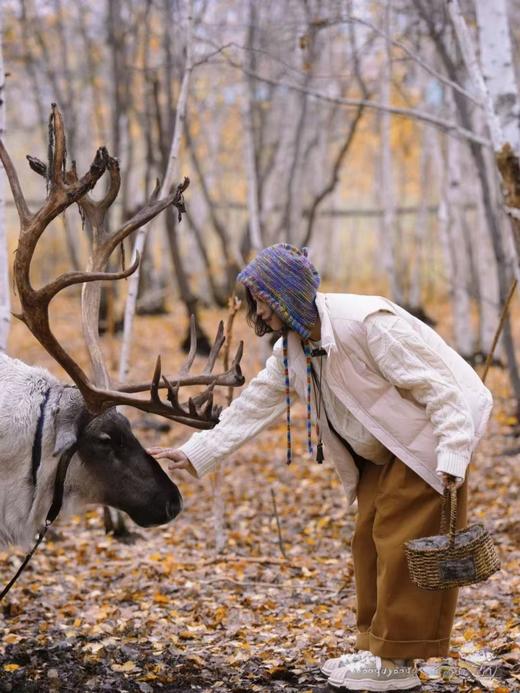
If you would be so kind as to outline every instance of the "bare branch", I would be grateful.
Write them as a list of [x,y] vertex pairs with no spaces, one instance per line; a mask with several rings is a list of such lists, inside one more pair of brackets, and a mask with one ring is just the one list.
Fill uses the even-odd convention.
[[315,98],[342,106],[356,108],[361,106],[365,108],[379,111],[388,112],[394,115],[410,118],[430,124],[451,135],[480,144],[485,147],[492,147],[491,141],[459,125],[458,123],[441,118],[419,109],[411,109],[388,106],[370,100],[339,97],[334,97],[312,89],[274,79],[249,70],[241,64],[224,54],[227,62],[231,66],[256,79],[272,86],[277,86],[307,94]]
[[59,292],[64,289],[73,285],[82,284],[87,282],[104,281],[113,281],[122,279],[128,277],[136,271],[139,265],[140,258],[138,255],[133,264],[125,270],[120,272],[70,272],[62,275],[42,289],[37,292],[37,296],[44,298],[49,301]]
[[0,140],[0,158],[4,167],[10,185],[14,200],[22,225],[26,224],[31,220],[31,215],[21,188],[18,176],[11,159],[4,145],[2,140]]

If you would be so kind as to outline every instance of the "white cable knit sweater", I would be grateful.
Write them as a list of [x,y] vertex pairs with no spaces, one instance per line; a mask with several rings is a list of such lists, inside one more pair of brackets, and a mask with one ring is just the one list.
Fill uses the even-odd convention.
[[[367,346],[376,365],[383,377],[425,408],[437,438],[437,473],[446,472],[464,479],[475,434],[473,420],[463,393],[449,368],[439,356],[410,326],[403,318],[391,313],[377,312],[367,317],[364,322],[367,330]],[[180,449],[186,454],[200,477],[208,472],[221,460],[233,452],[280,416],[285,410],[284,371],[280,346],[276,344],[273,353],[262,370],[222,414],[218,425],[212,430],[195,433]],[[336,410],[327,413],[339,434],[351,443],[356,451],[364,456],[368,448],[381,449],[381,444],[328,392],[327,403],[336,402]],[[360,432],[363,445],[359,444]]]

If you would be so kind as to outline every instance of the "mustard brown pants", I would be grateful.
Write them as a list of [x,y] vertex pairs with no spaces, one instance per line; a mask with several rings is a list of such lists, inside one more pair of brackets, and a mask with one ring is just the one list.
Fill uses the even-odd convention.
[[[439,533],[443,497],[405,464],[395,457],[383,466],[368,462],[359,462],[358,513],[352,544],[357,601],[357,621],[358,633],[355,646],[384,658],[426,659],[430,657],[442,657],[448,654],[459,588],[439,591],[425,591],[414,585],[409,577],[403,543],[408,540]],[[467,478],[457,494],[457,527],[466,526],[467,500]]]

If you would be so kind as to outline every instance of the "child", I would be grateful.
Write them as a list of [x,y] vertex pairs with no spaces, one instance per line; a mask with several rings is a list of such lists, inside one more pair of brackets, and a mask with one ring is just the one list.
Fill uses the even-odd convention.
[[317,420],[317,461],[323,460],[323,446],[334,462],[350,503],[357,497],[358,511],[352,545],[357,601],[357,652],[326,661],[321,669],[333,687],[377,691],[402,690],[421,685],[412,660],[447,656],[457,599],[457,588],[427,593],[414,585],[409,578],[403,545],[407,540],[439,533],[444,485],[453,480],[458,488],[458,527],[466,526],[467,468],[473,451],[486,426],[492,406],[492,396],[472,368],[429,327],[392,302],[382,297],[318,292],[320,277],[303,250],[281,243],[262,250],[237,278],[245,287],[249,310],[248,319],[258,336],[273,331],[282,334],[264,368],[221,415],[219,423],[212,430],[195,433],[179,450],[152,448],[153,456],[172,460],[170,470],[184,469],[199,478],[287,410],[287,463],[292,459],[290,405],[293,391],[307,403],[307,444],[312,449],[311,412]]

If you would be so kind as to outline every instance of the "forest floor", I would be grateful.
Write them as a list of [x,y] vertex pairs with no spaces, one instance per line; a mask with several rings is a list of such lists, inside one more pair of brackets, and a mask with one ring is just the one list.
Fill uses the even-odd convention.
[[[53,540],[46,541],[1,607],[0,691],[141,691],[180,691],[319,693],[331,690],[319,672],[319,662],[352,648],[355,632],[355,595],[350,544],[355,518],[354,509],[347,510],[341,488],[329,459],[321,467],[304,456],[303,408],[294,407],[296,461],[288,468],[284,462],[285,427],[282,420],[232,456],[224,465],[222,491],[225,514],[226,546],[216,555],[211,478],[200,482],[187,477],[177,479],[185,500],[185,511],[171,525],[138,531],[140,538],[131,546],[104,534],[100,509],[69,518],[59,518]],[[504,372],[494,368],[488,381],[496,402],[488,432],[472,463],[469,522],[483,521],[492,531],[503,567],[486,582],[461,589],[449,658],[418,663],[424,692],[486,691],[520,692],[520,575],[519,571],[520,517],[518,510],[520,435]],[[185,321],[179,311],[163,318],[139,318],[133,356],[132,381],[150,375],[159,348],[168,372],[175,371],[182,359],[178,344]],[[166,433],[150,429],[150,418],[129,411],[136,433],[144,445],[178,445],[190,432],[175,424]],[[59,372],[21,324],[14,325],[9,353]],[[57,330],[75,354],[81,343],[73,305],[63,300],[56,316]],[[237,320],[236,335],[247,339],[243,370],[248,380],[260,366],[259,340],[252,335],[242,314]],[[0,554],[0,575],[5,583],[19,564],[23,551],[10,549]],[[204,323],[212,334],[221,313],[204,311]],[[272,497],[276,501],[282,544],[278,532]],[[443,306],[436,305],[436,317],[441,317]],[[117,352],[108,344],[110,358]]]

